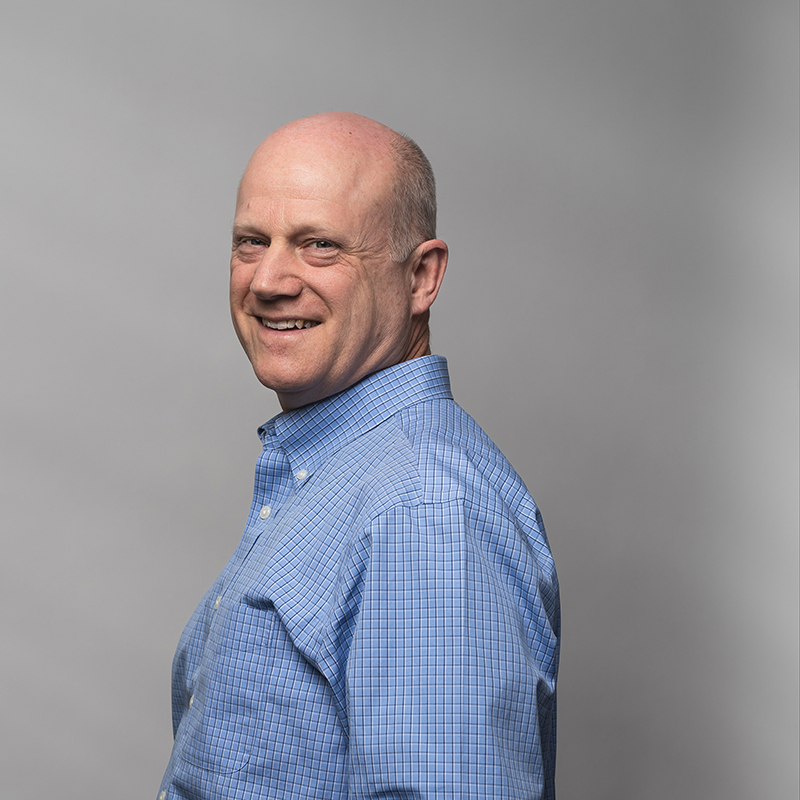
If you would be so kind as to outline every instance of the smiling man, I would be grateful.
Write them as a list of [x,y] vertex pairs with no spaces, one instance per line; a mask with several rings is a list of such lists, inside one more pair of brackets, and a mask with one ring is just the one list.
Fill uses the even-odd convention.
[[188,623],[176,652],[173,673],[174,750],[158,797],[167,798],[554,798],[555,690],[559,640],[559,611],[556,575],[540,515],[524,484],[482,430],[452,399],[445,359],[430,355],[428,318],[447,264],[447,245],[435,237],[435,190],[429,163],[416,144],[379,123],[354,114],[330,113],[295,121],[268,136],[252,156],[239,186],[233,230],[230,293],[233,326],[260,382],[276,392],[284,412],[262,426],[253,503],[241,544]]

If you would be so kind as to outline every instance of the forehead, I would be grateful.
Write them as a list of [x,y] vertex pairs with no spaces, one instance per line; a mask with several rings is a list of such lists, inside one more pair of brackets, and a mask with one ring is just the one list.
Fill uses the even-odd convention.
[[278,136],[274,142],[270,137],[256,150],[245,171],[238,192],[237,209],[257,199],[270,203],[319,203],[362,211],[382,206],[390,194],[395,170],[393,159],[386,153],[377,153],[345,143],[315,139],[287,140]]

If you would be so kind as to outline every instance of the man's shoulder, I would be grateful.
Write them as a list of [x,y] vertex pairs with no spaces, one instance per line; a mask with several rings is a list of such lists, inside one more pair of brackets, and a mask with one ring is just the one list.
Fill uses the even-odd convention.
[[473,418],[450,398],[431,398],[404,407],[352,443],[340,456],[352,466],[360,465],[369,484],[389,503],[445,503],[462,500],[467,502],[490,492],[513,493],[525,491],[521,479],[499,449]]

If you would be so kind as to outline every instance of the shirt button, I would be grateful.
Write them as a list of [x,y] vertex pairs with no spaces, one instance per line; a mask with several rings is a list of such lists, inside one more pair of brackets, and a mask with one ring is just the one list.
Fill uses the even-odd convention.
[[158,797],[158,800],[165,800],[166,796],[166,791],[161,791]]
[[194,701],[195,697],[196,696],[192,695],[189,700],[189,708],[192,708]]
[[296,477],[297,479],[302,481],[306,478],[308,473],[306,469],[301,469],[296,472]]
[[260,509],[259,515],[261,519],[266,519],[271,515],[271,510],[270,506],[266,505]]
[[214,605],[213,607],[215,611],[219,609],[220,604],[221,600],[221,596],[217,596],[215,600]]

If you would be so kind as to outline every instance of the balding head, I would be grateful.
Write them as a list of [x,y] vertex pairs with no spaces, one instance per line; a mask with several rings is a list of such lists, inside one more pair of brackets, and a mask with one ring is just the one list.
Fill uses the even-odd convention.
[[290,122],[273,132],[255,151],[247,168],[276,146],[304,148],[307,152],[316,152],[320,160],[330,165],[339,162],[359,172],[371,167],[383,173],[388,193],[385,199],[385,222],[389,249],[393,260],[403,262],[419,243],[436,237],[436,218],[437,214],[435,180],[431,165],[421,148],[410,138],[372,119],[349,112],[328,112]]
[[[333,113],[302,119],[279,128],[257,148],[242,178],[237,197],[231,265],[231,306],[235,328],[261,382],[276,391],[285,410],[312,402],[349,387],[368,374],[429,352],[428,310],[438,292],[448,256],[445,243],[430,237],[431,196],[416,209],[408,197],[418,195],[404,175],[423,172],[427,161],[415,145],[384,125],[355,114]],[[423,175],[415,185],[433,188]]]
[[389,127],[367,117],[355,113],[338,111],[322,113],[292,121],[278,128],[265,139],[262,145],[272,142],[322,139],[334,143],[338,149],[351,149],[356,152],[388,155],[391,140],[399,135]]

